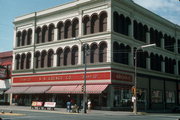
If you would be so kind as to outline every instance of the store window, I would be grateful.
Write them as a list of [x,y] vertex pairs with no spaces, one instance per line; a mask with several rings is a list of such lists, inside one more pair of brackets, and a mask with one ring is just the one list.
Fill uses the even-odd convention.
[[137,98],[138,102],[142,103],[146,102],[147,98],[147,90],[145,89],[137,89]]
[[173,91],[166,91],[166,103],[175,103],[175,92]]
[[132,104],[131,100],[132,94],[130,89],[124,88],[116,88],[115,86],[114,90],[115,88],[114,95],[114,107],[127,107],[131,106],[131,102]]
[[152,93],[152,103],[162,103],[163,99],[162,93],[163,95],[162,91],[158,90],[153,90]]

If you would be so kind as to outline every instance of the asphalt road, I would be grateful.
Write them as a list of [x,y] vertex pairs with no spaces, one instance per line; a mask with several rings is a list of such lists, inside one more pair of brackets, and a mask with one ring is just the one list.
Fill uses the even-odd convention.
[[[7,114],[9,115],[1,114],[0,117],[4,120],[179,120],[180,118],[180,114],[177,114],[153,113],[135,115],[129,112],[121,112],[103,111],[92,111],[92,112],[87,114],[79,113],[69,113],[65,111],[57,111],[41,110],[19,109],[13,108],[13,114]],[[7,113],[11,110],[10,109],[6,108],[0,108],[6,113]]]

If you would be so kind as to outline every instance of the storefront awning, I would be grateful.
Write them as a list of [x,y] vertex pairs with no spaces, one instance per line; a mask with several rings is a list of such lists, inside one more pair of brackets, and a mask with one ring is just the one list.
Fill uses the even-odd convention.
[[74,93],[81,92],[81,91],[77,89],[81,86],[77,85],[73,85],[71,86],[52,86],[51,89],[50,89],[45,93]]
[[5,92],[6,93],[17,93],[15,94],[19,93],[23,93],[30,87],[12,87]]
[[51,86],[33,86],[29,87],[24,93],[26,94],[30,94],[33,93],[31,94],[36,93],[44,93],[48,90],[49,90]]
[[[45,93],[61,93],[76,94],[80,94],[84,93],[82,91],[82,85],[73,85],[69,86],[54,86],[50,88],[52,89],[50,89]],[[99,94],[106,89],[108,85],[86,85],[86,93],[97,94]]]

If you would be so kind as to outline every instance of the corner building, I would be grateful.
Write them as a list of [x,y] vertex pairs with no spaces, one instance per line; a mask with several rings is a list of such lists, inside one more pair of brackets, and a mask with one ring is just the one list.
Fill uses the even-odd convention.
[[[132,103],[131,101],[132,93],[131,89],[134,84],[134,51],[140,46],[153,43],[156,43],[156,47],[151,47],[138,50],[137,55],[137,80],[138,110],[153,109],[170,109],[180,103],[180,83],[179,79],[180,75],[180,27],[141,7],[130,0],[77,0],[72,2],[52,8],[22,16],[15,18],[14,23],[15,27],[14,34],[13,67],[13,76],[12,87],[6,93],[12,94],[12,103],[16,103],[20,105],[30,105],[32,100],[51,101],[56,101],[58,107],[65,107],[67,99],[73,99],[76,104],[80,104],[82,100],[82,88],[84,81],[84,53],[87,52],[86,60],[87,66],[86,77],[88,99],[92,99],[92,105],[94,109],[126,110],[131,109]],[[84,48],[87,44],[87,49]]]

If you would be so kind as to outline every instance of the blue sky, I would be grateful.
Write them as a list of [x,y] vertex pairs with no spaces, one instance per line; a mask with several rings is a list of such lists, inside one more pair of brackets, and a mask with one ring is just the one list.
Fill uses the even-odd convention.
[[[49,8],[65,3],[72,1],[74,0],[0,0],[0,17],[1,15],[0,24],[0,52],[8,51],[13,49],[13,29],[14,27],[12,23],[15,17],[41,10]],[[139,4],[144,7],[167,19],[175,23],[180,25],[180,2],[177,0],[132,0],[136,3]]]

